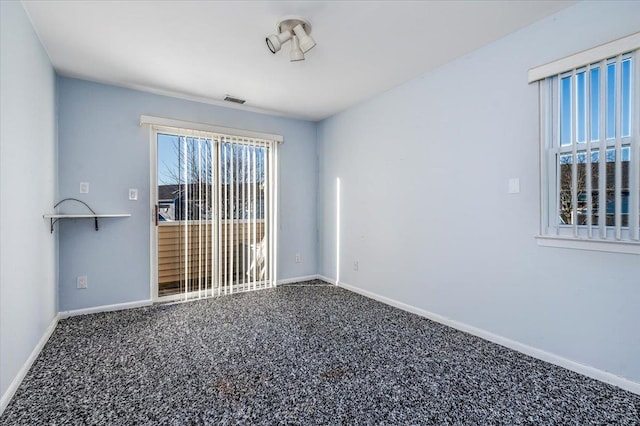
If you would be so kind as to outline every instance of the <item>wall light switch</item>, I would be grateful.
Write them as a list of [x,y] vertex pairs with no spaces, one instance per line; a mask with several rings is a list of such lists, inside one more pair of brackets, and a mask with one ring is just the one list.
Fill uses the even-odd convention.
[[129,200],[137,200],[138,198],[138,190],[134,188],[130,188],[129,191]]
[[79,192],[82,194],[86,194],[89,193],[89,183],[87,182],[81,182],[80,184],[80,188]]
[[80,289],[86,289],[88,286],[88,281],[87,276],[78,276],[77,279],[77,288]]
[[509,181],[509,187],[508,192],[511,194],[519,193],[520,191],[520,185],[519,178],[510,178]]

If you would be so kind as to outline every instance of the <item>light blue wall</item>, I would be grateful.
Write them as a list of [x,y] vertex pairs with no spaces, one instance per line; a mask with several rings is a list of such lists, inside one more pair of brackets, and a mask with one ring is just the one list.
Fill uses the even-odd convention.
[[[280,148],[280,222],[279,237],[280,249],[279,278],[283,279],[313,274],[317,272],[316,209],[317,188],[316,127],[315,123],[247,112],[68,78],[59,78],[59,179],[60,197],[79,197],[99,212],[132,213],[132,218],[101,220],[99,232],[94,232],[92,222],[63,222],[59,228],[60,256],[59,273],[60,311],[150,299],[150,233],[149,229],[150,153],[149,129],[138,125],[141,114],[158,116],[284,135],[285,142]],[[78,275],[88,275],[89,288],[81,291],[75,287]],[[139,188],[139,201],[128,201],[128,188]],[[79,194],[79,182],[90,182],[90,194]],[[295,264],[295,253],[302,253],[303,263]]]
[[56,259],[56,237],[51,235],[42,215],[52,209],[56,191],[56,118],[55,75],[46,53],[42,47],[21,4],[22,3],[1,1],[0,7],[0,396],[4,394],[57,314]]
[[[319,174],[319,272],[327,277],[336,277],[336,177],[342,181],[340,281],[624,377],[640,383],[640,260],[639,256],[538,247],[534,239],[539,224],[538,102],[536,85],[527,85],[527,69],[640,30],[640,2],[583,2],[318,124]],[[521,194],[507,194],[508,178],[520,177]],[[415,54],[429,54],[428,44]],[[359,261],[359,272],[353,271],[353,261]]]

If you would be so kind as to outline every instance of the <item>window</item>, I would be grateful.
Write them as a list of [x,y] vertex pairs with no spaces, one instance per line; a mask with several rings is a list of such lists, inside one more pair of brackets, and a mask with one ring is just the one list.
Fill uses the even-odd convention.
[[[639,97],[640,73],[638,69],[640,36],[636,34],[624,39],[593,49],[532,70],[530,76],[537,73],[540,89],[541,133],[541,235],[542,245],[548,245],[623,252],[640,253],[640,188]],[[556,243],[562,240],[588,243],[583,245]],[[634,48],[629,50],[629,37]],[[555,243],[549,244],[548,239],[556,239]]]

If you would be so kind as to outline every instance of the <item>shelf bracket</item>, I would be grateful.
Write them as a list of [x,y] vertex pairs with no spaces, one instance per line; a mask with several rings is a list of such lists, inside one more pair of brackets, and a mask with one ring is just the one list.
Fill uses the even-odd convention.
[[53,233],[54,231],[54,225],[58,220],[59,219],[50,218],[50,233]]
[[[61,204],[67,201],[74,201],[82,204],[88,208],[92,214],[96,215],[96,213],[88,204],[81,200],[74,198],[64,198],[58,202],[54,205],[54,209],[58,207]],[[54,224],[60,219],[56,218],[56,219],[52,218],[50,220],[50,233],[54,233]],[[95,231],[99,231],[98,218],[96,217],[94,218],[95,222]]]

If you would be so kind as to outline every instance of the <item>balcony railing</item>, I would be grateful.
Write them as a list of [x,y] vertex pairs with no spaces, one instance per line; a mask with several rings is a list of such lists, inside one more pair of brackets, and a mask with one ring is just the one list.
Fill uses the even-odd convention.
[[[264,220],[243,220],[241,221],[222,221],[220,229],[212,227],[212,221],[188,221],[185,226],[185,221],[162,222],[158,224],[158,281],[159,297],[185,292],[197,291],[202,288],[237,286],[244,286],[265,280],[264,255],[263,241],[265,234]],[[214,247],[218,233],[221,235],[219,249]]]

